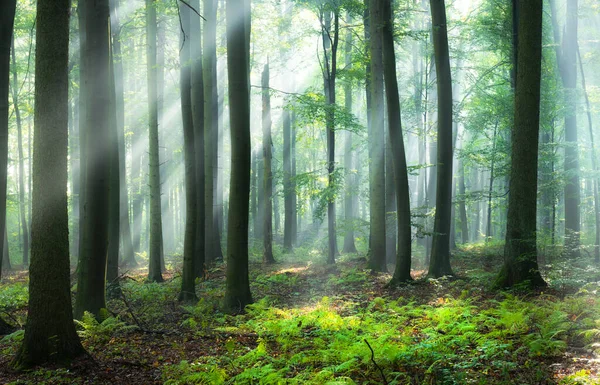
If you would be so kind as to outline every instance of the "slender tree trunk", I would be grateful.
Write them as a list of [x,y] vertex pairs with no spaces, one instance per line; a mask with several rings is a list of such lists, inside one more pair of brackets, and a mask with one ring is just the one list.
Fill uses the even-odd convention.
[[[345,182],[344,211],[346,226],[343,249],[343,253],[357,253],[354,237],[355,213],[354,205],[356,192],[358,185],[353,167],[355,154],[353,148],[353,133],[349,131],[345,135],[344,166]],[[345,67],[348,71],[352,70],[352,57],[353,35],[352,31],[348,30],[346,34],[344,50],[345,50]],[[352,113],[353,105],[352,84],[348,80],[344,86],[345,102],[345,108],[348,113]],[[351,25],[352,21],[349,11],[347,14],[347,23]]]
[[466,198],[464,163],[460,158],[458,167],[459,175],[458,187],[460,199],[459,204],[459,212],[461,224],[461,236],[463,244],[467,244],[469,241],[468,220],[466,206]]
[[28,314],[23,343],[11,365],[19,370],[49,361],[60,362],[69,361],[85,353],[73,324],[69,275],[68,207],[67,196],[68,164],[68,62],[70,1],[66,0],[38,0],[36,21],[35,92],[35,133],[33,174],[32,254],[30,272]]
[[[250,113],[249,44],[248,37],[250,26],[248,19],[249,5],[249,0],[226,0],[227,57],[229,89],[231,145],[232,145],[230,189],[226,278],[226,289],[224,303],[225,309],[231,312],[241,312],[247,304],[251,304],[252,300],[249,286],[248,267],[248,226],[251,148],[250,143]],[[239,63],[247,63],[246,71],[240,69]]]
[[291,162],[291,115],[289,110],[285,109],[282,113],[283,133],[283,182],[284,204],[284,252],[290,252],[293,247],[292,242],[293,200],[292,195],[295,193],[292,191],[291,178],[292,165]]
[[538,268],[536,242],[537,169],[538,157],[541,69],[543,1],[538,0],[519,1],[519,27],[518,68],[516,86],[514,128],[512,136],[512,153],[508,216],[505,250],[505,263],[494,285],[500,288],[525,283],[532,287],[546,286]]
[[371,71],[370,75],[371,85],[371,126],[369,136],[369,143],[371,158],[370,189],[370,211],[371,233],[369,264],[369,268],[375,271],[386,272],[386,250],[385,195],[385,170],[384,135],[384,89],[382,47],[383,11],[383,5],[381,1],[371,0],[370,5],[370,59]]
[[[8,86],[10,82],[10,46],[12,41],[13,27],[15,18],[16,0],[9,0],[3,2],[0,6],[0,237],[5,238],[6,218],[6,188],[8,173]],[[2,277],[2,267],[0,263],[0,277]]]
[[210,262],[222,259],[222,255],[216,213],[217,162],[218,128],[218,94],[216,80],[216,24],[217,12],[215,0],[203,0],[204,11],[203,16],[207,19],[204,23],[203,77],[204,85],[205,157],[205,180],[206,230],[206,261]]
[[161,265],[162,245],[162,220],[160,174],[159,149],[158,116],[158,112],[157,108],[158,100],[157,90],[158,86],[157,79],[157,35],[156,0],[146,0],[146,18],[147,52],[148,92],[149,116],[149,179],[150,201],[150,234],[149,257],[149,267],[148,280],[152,282],[163,282]]
[[[206,214],[205,197],[205,185],[204,126],[204,94],[202,56],[202,37],[200,16],[191,13],[190,29],[191,27],[190,37],[192,41],[190,54],[192,62],[191,75],[191,93],[192,113],[194,129],[195,171],[196,175],[195,179],[196,187],[196,233],[194,259],[195,259],[194,265],[195,277],[200,278],[205,276],[205,253],[206,247],[204,219]],[[193,0],[189,3],[196,9],[200,9],[200,0]]]
[[114,58],[111,54],[109,79],[110,103],[109,114],[106,118],[109,122],[109,143],[107,155],[110,170],[109,179],[108,235],[108,250],[106,274],[107,288],[107,297],[117,298],[119,294],[119,285],[118,281],[119,271],[119,245],[121,228],[120,227],[120,196],[119,151],[116,103],[114,64]]
[[269,65],[267,62],[262,73],[262,121],[263,143],[264,175],[264,188],[265,198],[264,212],[263,257],[264,264],[273,264],[275,261],[273,255],[272,245],[273,241],[272,225],[273,211],[273,184],[272,163],[271,114],[271,110],[269,88]]
[[119,216],[120,235],[122,247],[122,259],[124,265],[132,267],[137,266],[133,247],[129,213],[129,199],[126,174],[126,160],[125,137],[124,129],[125,123],[124,88],[124,81],[121,48],[120,21],[118,12],[119,0],[110,0],[111,12],[111,24],[112,46],[114,72],[115,92],[115,104],[118,152],[119,174],[119,182],[120,186],[119,199]]
[[[187,302],[197,302],[195,291],[195,281],[196,271],[195,266],[196,259],[194,255],[197,250],[195,243],[197,232],[197,174],[195,168],[196,164],[192,96],[192,69],[190,65],[191,57],[191,44],[196,42],[192,36],[191,25],[191,12],[185,4],[179,4],[179,12],[181,20],[180,67],[180,80],[181,106],[183,127],[186,204],[186,220],[185,227],[182,284],[178,299]],[[193,37],[199,37],[199,34]]]
[[437,163],[436,212],[434,226],[434,231],[428,276],[439,277],[446,275],[453,275],[450,263],[449,237],[450,229],[452,198],[451,194],[452,186],[452,159],[453,155],[452,141],[452,111],[453,107],[451,73],[450,69],[445,0],[430,0],[433,30],[432,34],[434,47],[437,82],[438,106]]
[[392,283],[411,281],[411,263],[412,245],[410,199],[409,183],[405,150],[402,132],[400,104],[396,72],[396,61],[394,49],[394,32],[393,17],[391,0],[383,1],[382,18],[383,24],[382,37],[383,67],[385,79],[386,98],[388,109],[389,135],[393,159],[393,168],[396,194],[398,242],[397,246],[396,263]]
[[258,189],[257,185],[258,173],[258,162],[257,158],[258,154],[257,151],[253,151],[252,155],[251,174],[251,186],[250,207],[251,215],[253,223],[252,232],[252,236],[254,240],[258,239],[259,228],[258,215]]
[[297,203],[296,178],[297,173],[296,154],[296,116],[294,111],[291,118],[291,139],[290,137],[291,147],[290,149],[291,153],[291,181],[290,185],[292,197],[292,227],[291,231],[292,245],[297,246],[298,231],[300,227],[300,219],[298,218]]
[[[577,54],[579,61],[582,82],[587,110],[586,112],[588,123],[591,150],[590,154],[592,163],[592,168],[594,172],[598,172],[598,168],[592,122],[591,107],[586,84],[585,74],[581,57],[579,46],[577,46]],[[594,218],[595,216],[595,234],[594,257],[595,263],[600,263],[600,210],[599,187],[600,181],[597,177],[593,179]]]
[[493,191],[495,172],[495,163],[497,134],[498,124],[497,120],[494,129],[492,148],[492,155],[490,173],[488,193],[487,215],[486,234],[486,242],[491,241],[492,233],[492,209]]
[[82,58],[84,63],[86,80],[82,81],[83,93],[86,97],[86,106],[95,106],[86,110],[85,136],[86,142],[84,147],[86,164],[85,179],[85,205],[82,232],[82,249],[80,253],[78,267],[78,285],[74,313],[75,317],[79,319],[83,316],[84,310],[99,316],[100,309],[106,308],[105,287],[108,245],[110,164],[105,155],[110,154],[111,122],[109,117],[111,112],[110,78],[109,11],[108,0],[102,0],[94,3],[86,2],[84,9],[86,43]]
[[[10,259],[8,243],[8,234],[6,226],[5,226],[3,246],[2,260],[0,264],[0,267],[5,270],[12,270],[12,267]],[[1,268],[0,271],[1,273]]]
[[[320,17],[322,28],[322,35],[324,58],[324,67],[323,72],[324,88],[327,107],[326,116],[327,151],[328,189],[333,190],[337,182],[335,178],[335,119],[334,108],[336,101],[337,52],[339,40],[339,10],[321,9]],[[335,263],[335,258],[338,253],[337,247],[335,217],[335,199],[332,191],[328,197],[327,212],[328,242],[328,253],[327,262],[331,264]]]
[[13,83],[12,87],[13,95],[12,95],[17,127],[18,164],[19,207],[23,252],[22,258],[24,267],[29,266],[29,237],[25,205],[25,177],[24,160],[22,140],[22,122],[19,104],[19,84],[17,74],[16,57],[14,41],[14,36],[13,34],[12,53],[12,67]]

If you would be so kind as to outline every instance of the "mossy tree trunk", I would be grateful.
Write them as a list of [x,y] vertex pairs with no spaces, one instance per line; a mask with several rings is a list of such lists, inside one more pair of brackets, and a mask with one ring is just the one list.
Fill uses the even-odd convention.
[[28,313],[23,342],[13,362],[13,367],[20,369],[47,362],[66,362],[85,353],[77,335],[73,321],[69,276],[68,206],[67,198],[68,140],[68,61],[70,0],[38,0],[36,22],[35,89],[35,122],[33,174],[32,254],[31,258]]

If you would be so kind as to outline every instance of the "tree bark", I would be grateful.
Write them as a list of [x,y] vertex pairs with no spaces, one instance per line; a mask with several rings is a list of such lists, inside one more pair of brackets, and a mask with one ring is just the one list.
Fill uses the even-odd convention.
[[371,86],[371,126],[369,134],[369,143],[371,158],[370,187],[370,211],[371,233],[369,261],[369,268],[375,271],[386,271],[386,242],[385,177],[384,128],[384,89],[382,47],[383,5],[381,1],[371,0],[370,7],[370,60],[371,70],[370,74]]
[[445,0],[430,0],[432,19],[432,30],[437,80],[438,108],[437,157],[436,210],[430,262],[428,276],[439,277],[453,274],[450,264],[450,229],[452,198],[452,159],[453,155],[452,120],[452,111],[453,107],[451,73],[450,67]]
[[536,239],[537,174],[538,162],[540,96],[542,45],[542,32],[543,0],[538,0],[519,1],[519,27],[518,68],[516,85],[514,126],[512,136],[512,151],[510,185],[504,265],[495,282],[496,287],[501,288],[524,283],[531,287],[543,287],[545,283],[539,271],[537,260]]
[[148,280],[152,282],[163,282],[161,265],[162,249],[162,219],[159,150],[158,113],[157,107],[158,103],[158,98],[157,91],[158,87],[157,76],[157,31],[156,0],[146,0],[146,23],[147,45],[148,100],[149,108],[149,179],[150,201],[150,234],[149,257],[149,267]]
[[[194,269],[196,278],[201,278],[205,276],[205,256],[206,244],[204,220],[206,212],[205,199],[205,169],[204,162],[205,158],[204,153],[204,94],[202,56],[202,37],[200,17],[191,13],[190,29],[191,27],[190,38],[192,41],[190,53],[192,62],[191,75],[191,92],[192,114],[194,129],[195,170],[196,196],[196,234],[194,258],[195,258]],[[193,0],[189,3],[196,9],[200,9],[200,0]]]
[[108,238],[110,165],[106,158],[106,154],[110,154],[111,122],[109,117],[111,112],[110,79],[109,67],[110,59],[109,30],[109,7],[108,0],[102,0],[94,3],[86,2],[83,9],[85,22],[85,33],[86,41],[85,50],[82,54],[82,59],[85,64],[85,78],[82,82],[86,99],[85,147],[81,149],[85,154],[85,205],[82,232],[82,242],[78,268],[78,286],[74,314],[77,319],[81,318],[85,310],[97,316],[102,308],[106,308],[105,284],[106,276]]
[[[357,253],[354,237],[355,211],[354,205],[356,192],[358,185],[353,167],[355,154],[353,150],[353,133],[349,131],[345,134],[344,166],[345,182],[344,211],[346,230],[344,238],[343,253]],[[352,71],[352,58],[353,32],[348,30],[345,37],[345,67],[347,71]],[[352,84],[348,80],[344,86],[345,102],[345,108],[348,113],[352,113],[353,105]],[[352,21],[349,11],[347,14],[347,23],[351,25]]]
[[263,246],[263,261],[266,265],[275,263],[272,247],[273,239],[273,226],[272,222],[273,216],[273,184],[272,163],[271,114],[271,110],[269,88],[269,65],[267,62],[262,73],[262,105],[263,161],[264,189],[265,199],[263,219],[264,219]]
[[30,273],[28,314],[23,342],[12,364],[18,370],[51,361],[64,363],[85,353],[77,335],[73,321],[69,276],[68,207],[67,196],[68,162],[68,62],[70,1],[66,0],[38,0],[36,22],[35,91],[35,125],[33,171],[32,251]]
[[120,186],[119,195],[119,211],[120,215],[119,219],[121,246],[122,244],[122,262],[124,266],[135,267],[137,264],[133,247],[130,221],[129,210],[129,198],[126,174],[126,160],[125,137],[124,129],[125,123],[124,88],[124,80],[121,47],[120,22],[118,10],[119,4],[119,0],[111,0],[109,4],[111,8],[111,24],[112,46],[115,89],[115,106],[117,127],[117,134],[119,173],[119,182]]
[[393,16],[391,0],[383,1],[382,18],[383,23],[382,40],[383,66],[388,113],[389,135],[393,160],[393,167],[396,195],[397,219],[397,244],[396,263],[392,283],[411,281],[411,262],[412,244],[410,198],[409,184],[407,166],[402,130],[400,104],[396,71],[396,61],[394,47],[394,33]]
[[179,4],[179,12],[181,20],[180,45],[180,79],[181,107],[183,127],[186,206],[186,216],[184,240],[182,284],[178,299],[187,302],[197,302],[197,297],[195,291],[195,261],[197,225],[197,183],[194,129],[194,125],[192,109],[192,91],[191,74],[192,70],[190,65],[191,57],[191,44],[196,43],[192,38],[191,23],[191,12],[185,4]]
[[[16,0],[9,0],[3,2],[0,8],[0,238],[2,238],[2,244],[5,237],[6,211],[6,194],[7,180],[8,158],[9,97],[10,67],[10,50],[11,46],[16,5]],[[2,274],[2,265],[0,262],[0,278]]]
[[204,11],[203,16],[207,19],[204,23],[203,77],[204,85],[204,99],[205,167],[205,194],[206,216],[206,261],[210,262],[222,259],[222,255],[216,210],[217,165],[218,125],[218,94],[216,80],[216,24],[217,12],[215,0],[203,0]]
[[[242,312],[247,304],[253,303],[249,286],[248,265],[248,235],[251,146],[250,145],[250,105],[249,54],[248,36],[250,27],[248,19],[249,5],[249,0],[226,0],[227,55],[230,111],[231,153],[231,169],[227,249],[226,288],[224,303],[225,309],[230,312]],[[240,70],[239,63],[247,63],[246,71]]]

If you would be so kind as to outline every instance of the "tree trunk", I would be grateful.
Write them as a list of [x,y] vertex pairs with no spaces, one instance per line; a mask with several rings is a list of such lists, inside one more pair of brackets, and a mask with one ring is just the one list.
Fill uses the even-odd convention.
[[204,97],[205,169],[205,195],[206,217],[205,223],[206,229],[206,261],[210,262],[222,259],[222,255],[216,212],[217,162],[218,128],[218,94],[216,80],[216,24],[217,12],[215,0],[204,0],[203,4],[204,8],[203,16],[207,19],[204,23],[203,79],[204,83]]
[[146,24],[147,46],[148,101],[149,107],[149,179],[150,201],[150,219],[149,269],[148,280],[152,282],[163,282],[161,265],[162,247],[162,220],[161,197],[159,153],[158,110],[157,111],[158,99],[157,90],[158,86],[157,79],[157,33],[156,0],[146,0]]
[[393,16],[391,0],[383,1],[382,18],[383,23],[382,38],[383,66],[385,80],[386,98],[388,109],[389,135],[393,160],[393,167],[396,195],[398,245],[397,243],[396,263],[392,283],[411,281],[411,259],[412,247],[410,196],[406,156],[402,132],[400,104],[396,72],[396,61],[394,49]]
[[78,272],[78,287],[76,298],[74,316],[79,319],[85,311],[98,315],[101,309],[106,308],[105,291],[108,240],[110,164],[105,155],[110,154],[111,124],[110,116],[111,110],[110,81],[109,12],[108,0],[103,0],[93,3],[85,2],[83,9],[86,41],[85,50],[81,55],[86,69],[84,73],[85,78],[82,83],[87,106],[95,106],[86,110],[85,136],[86,140],[85,147],[81,149],[85,154],[86,163],[85,180],[85,204],[82,232],[82,249],[79,257]]
[[[3,2],[0,8],[0,238],[5,239],[6,209],[6,190],[7,184],[8,152],[9,100],[10,64],[10,51],[13,32],[14,19],[16,6],[16,0],[9,0]],[[0,278],[2,274],[2,265],[0,262]]]
[[[587,110],[587,116],[591,150],[590,155],[591,156],[592,168],[595,173],[598,173],[598,168],[594,138],[591,107],[586,84],[585,75],[579,47],[577,45],[577,54],[579,61],[580,69],[582,80],[582,86],[584,93]],[[599,187],[600,181],[597,177],[593,179],[594,219],[595,217],[595,234],[594,257],[595,263],[600,263],[600,210]]]
[[[194,256],[195,260],[194,265],[195,277],[200,278],[205,276],[205,231],[204,220],[206,211],[205,202],[205,169],[204,162],[205,158],[204,153],[204,94],[203,77],[202,54],[202,38],[200,17],[191,13],[190,26],[191,30],[190,37],[192,41],[190,54],[192,62],[191,75],[191,92],[192,114],[194,129],[195,171],[196,175],[195,179],[196,187],[196,235]],[[200,0],[193,0],[189,3],[196,9],[200,9]]]
[[293,247],[292,240],[293,206],[292,208],[293,200],[292,195],[295,193],[292,191],[291,176],[292,167],[291,160],[291,115],[289,110],[284,109],[282,113],[283,133],[283,182],[284,204],[284,252],[291,252]]
[[460,158],[458,168],[459,173],[459,177],[458,186],[460,199],[459,204],[459,212],[461,224],[461,235],[462,243],[466,245],[469,241],[468,220],[466,206],[465,176],[464,171],[464,162]]
[[25,181],[24,160],[22,140],[22,123],[19,104],[19,86],[17,74],[16,57],[14,41],[14,36],[13,34],[12,53],[12,65],[13,83],[12,87],[13,95],[13,103],[17,126],[18,165],[19,207],[23,252],[22,258],[24,267],[29,266],[29,238],[25,204]]
[[539,0],[519,1],[519,27],[518,68],[516,86],[514,127],[512,135],[512,155],[507,229],[505,249],[505,263],[495,282],[495,286],[499,288],[525,283],[532,287],[546,286],[538,267],[536,245],[536,219],[538,154],[541,74],[543,1]]
[[327,152],[327,161],[328,183],[327,188],[331,191],[327,199],[328,253],[327,262],[330,264],[335,263],[335,258],[338,254],[336,237],[335,210],[335,200],[333,191],[336,187],[335,170],[335,116],[334,109],[336,101],[337,52],[339,40],[339,9],[332,10],[326,9],[321,9],[320,14],[322,29],[321,30],[324,56],[324,66],[323,70],[324,90],[327,105],[326,118]]
[[[354,204],[358,186],[355,173],[353,169],[354,165],[353,136],[353,132],[347,131],[345,135],[344,166],[345,189],[344,204],[344,213],[346,225],[346,230],[344,238],[343,253],[357,253],[354,237],[355,211]],[[345,39],[345,67],[347,71],[352,71],[352,57],[353,35],[352,31],[348,30]],[[348,113],[352,114],[353,106],[352,83],[348,80],[344,86],[345,102],[345,108]],[[352,21],[349,11],[347,14],[347,23],[351,25]]]
[[119,151],[116,103],[114,64],[114,59],[111,54],[109,80],[110,100],[110,105],[109,114],[106,118],[109,122],[109,142],[107,156],[110,170],[109,181],[108,233],[108,250],[106,275],[107,287],[107,294],[109,298],[117,298],[119,295],[119,284],[118,280],[119,272],[119,258],[120,224],[120,190],[121,188],[119,170]]
[[68,207],[67,196],[68,162],[68,62],[70,1],[66,0],[38,0],[36,22],[35,89],[35,135],[33,169],[33,194],[32,249],[30,272],[28,314],[23,342],[12,364],[18,370],[50,361],[57,362],[69,361],[85,353],[73,324],[69,275]]
[[191,58],[191,43],[196,43],[192,36],[191,25],[191,12],[185,4],[179,4],[179,11],[181,20],[180,67],[180,81],[181,105],[183,128],[186,207],[186,216],[184,242],[182,284],[178,299],[187,302],[196,302],[198,299],[195,292],[195,280],[196,274],[195,263],[197,224],[197,176],[195,168],[196,164],[192,97],[191,68],[190,64]]
[[[580,256],[580,209],[581,199],[580,195],[578,147],[577,122],[577,53],[578,27],[578,0],[567,0],[567,15],[560,53],[557,57],[559,61],[559,68],[565,92],[565,152],[564,171],[567,178],[564,191],[565,207],[565,253],[574,258]],[[552,11],[554,19],[557,14]]]
[[[245,306],[252,302],[249,284],[248,267],[248,226],[251,148],[250,143],[250,103],[249,54],[248,35],[250,27],[248,20],[249,4],[244,4],[247,0],[226,0],[227,55],[230,111],[231,153],[231,169],[227,250],[226,287],[224,306],[229,312],[242,312]],[[241,70],[240,63],[248,63],[246,71]]]
[[272,225],[273,213],[273,184],[272,163],[271,114],[271,110],[269,88],[269,65],[267,62],[262,73],[262,128],[263,138],[264,186],[265,201],[263,219],[264,219],[263,248],[263,262],[266,264],[273,264],[275,261],[273,255],[272,245],[273,241]]
[[438,107],[437,158],[436,210],[430,262],[428,276],[439,277],[453,274],[450,264],[450,242],[449,238],[450,229],[452,198],[452,162],[453,154],[452,141],[452,111],[453,107],[451,73],[450,67],[445,4],[445,0],[430,0],[432,19],[432,31],[437,81]]
[[384,129],[384,88],[382,51],[383,5],[381,1],[371,0],[370,5],[370,60],[371,70],[370,75],[371,85],[371,126],[369,134],[369,144],[371,157],[370,188],[370,213],[371,233],[369,261],[369,268],[375,271],[386,272],[386,243],[385,178]]
[[125,123],[124,90],[123,68],[121,48],[120,21],[118,12],[119,0],[110,0],[111,12],[111,24],[112,46],[115,89],[115,104],[118,152],[119,180],[120,187],[119,196],[119,218],[120,234],[122,249],[122,261],[125,266],[133,267],[137,266],[132,240],[129,212],[129,200],[126,173],[126,160],[125,137],[124,129]]

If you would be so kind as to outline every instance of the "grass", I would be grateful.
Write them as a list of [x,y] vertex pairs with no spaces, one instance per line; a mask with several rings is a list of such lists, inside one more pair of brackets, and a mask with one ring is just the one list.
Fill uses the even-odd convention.
[[[594,350],[600,339],[600,303],[597,299],[598,284],[593,281],[596,273],[583,264],[575,282],[565,283],[566,278],[553,271],[545,272],[552,286],[544,293],[490,292],[487,287],[498,266],[500,245],[480,245],[458,250],[452,263],[460,279],[417,280],[415,284],[393,289],[384,288],[390,274],[374,274],[365,269],[364,259],[357,255],[343,256],[335,266],[325,265],[322,258],[307,258],[319,252],[304,247],[291,254],[279,255],[279,264],[264,267],[255,258],[251,264],[251,285],[255,300],[244,315],[233,317],[219,311],[224,289],[224,266],[219,264],[209,271],[209,280],[198,283],[198,304],[182,306],[176,300],[181,281],[177,273],[166,274],[167,282],[163,284],[144,284],[142,270],[130,272],[121,284],[125,299],[110,300],[104,321],[99,323],[91,316],[78,323],[83,343],[94,358],[94,363],[79,363],[67,371],[57,368],[39,368],[29,373],[13,373],[0,369],[0,382],[16,384],[54,383],[59,384],[83,383],[92,379],[94,383],[237,384],[598,384]],[[0,286],[0,309],[22,324],[25,316],[27,291],[23,280],[9,280]],[[22,336],[16,333],[0,341],[0,368],[4,367],[14,354]]]

